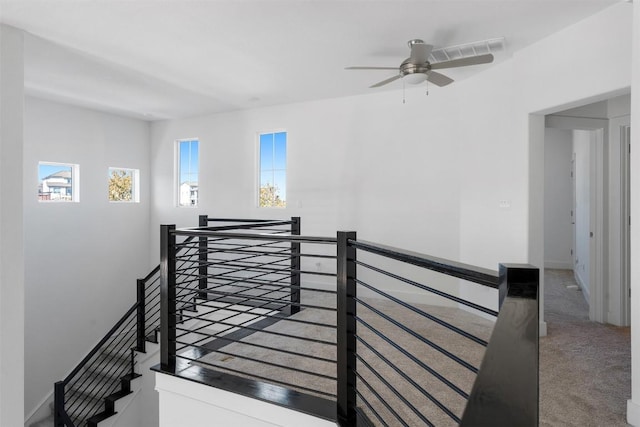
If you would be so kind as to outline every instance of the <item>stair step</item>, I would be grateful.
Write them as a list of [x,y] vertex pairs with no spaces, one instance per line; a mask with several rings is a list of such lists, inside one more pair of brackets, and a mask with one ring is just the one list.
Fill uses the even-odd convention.
[[104,411],[93,416],[87,420],[87,426],[90,427],[97,427],[99,423],[107,419],[116,414],[116,412],[112,410],[111,411],[107,410]]
[[153,329],[150,333],[146,335],[145,340],[156,344],[158,344],[158,335],[160,331],[160,327],[159,325]]
[[106,361],[124,361],[130,358],[131,348],[121,348],[119,349],[106,349],[104,350],[96,356],[95,360]]
[[89,394],[82,394],[78,400],[74,401],[71,405],[71,407],[67,406],[66,409],[69,416],[77,426],[81,425],[83,421],[99,412],[104,411],[105,407],[105,400],[101,398],[98,398]]

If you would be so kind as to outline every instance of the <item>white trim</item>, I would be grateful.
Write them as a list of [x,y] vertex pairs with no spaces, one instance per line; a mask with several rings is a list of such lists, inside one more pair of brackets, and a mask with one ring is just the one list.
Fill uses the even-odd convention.
[[576,283],[580,286],[583,296],[588,304],[589,304],[590,300],[590,293],[588,289],[585,286],[579,274],[574,269],[574,276]]
[[539,321],[539,336],[542,337],[547,336],[547,324],[545,321],[541,321],[540,323]]
[[[47,395],[26,415],[24,422],[25,426],[35,423],[45,418],[51,414],[49,406],[54,400],[54,391],[52,388]],[[49,409],[45,412],[43,408]],[[33,419],[33,418],[37,416],[37,419]],[[41,414],[38,416],[36,415]]]
[[605,192],[604,184],[608,168],[604,163],[605,153],[608,149],[608,120],[605,127],[594,130],[596,138],[593,155],[591,159],[591,199],[590,206],[591,212],[590,219],[592,223],[591,229],[594,235],[590,241],[590,290],[589,297],[590,319],[600,323],[605,323],[608,310],[607,294],[605,290],[604,271],[605,243],[604,226],[607,215],[604,204]]
[[630,249],[630,220],[631,216],[630,203],[630,151],[631,147],[630,132],[630,116],[627,116],[627,121],[626,125],[622,126],[621,132],[625,133],[623,141],[624,145],[621,150],[623,154],[622,165],[623,174],[621,178],[623,182],[622,193],[623,202],[621,223],[622,247],[622,253],[621,257],[622,265],[622,274],[621,297],[620,316],[622,325],[626,326],[631,324],[630,289],[631,278],[630,277],[630,266],[631,262]]
[[[591,151],[590,180],[591,195],[590,230],[594,235],[590,240],[590,254],[589,277],[590,288],[593,292],[586,291],[584,284],[579,280],[579,275],[575,274],[576,280],[580,285],[589,305],[589,316],[590,320],[603,323],[607,320],[606,316],[608,312],[607,292],[605,292],[604,267],[609,261],[604,259],[608,245],[608,238],[605,234],[605,225],[608,221],[608,213],[604,204],[605,197],[608,190],[605,186],[605,179],[608,179],[608,167],[605,163],[606,155],[609,149],[609,120],[592,118],[554,115],[547,115],[545,119],[545,126],[565,130],[584,130],[596,132],[595,149]],[[605,245],[605,237],[607,241]]]
[[626,419],[629,424],[633,426],[640,426],[640,404],[634,402],[633,400],[629,399],[627,402],[627,415]]

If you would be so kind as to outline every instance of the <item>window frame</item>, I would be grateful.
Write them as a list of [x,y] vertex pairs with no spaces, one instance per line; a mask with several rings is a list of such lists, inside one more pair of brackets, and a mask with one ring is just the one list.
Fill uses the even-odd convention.
[[80,183],[79,179],[80,171],[80,164],[62,162],[38,161],[36,172],[37,176],[38,190],[43,181],[40,178],[40,166],[58,166],[62,168],[71,168],[71,200],[57,199],[41,199],[39,194],[45,194],[38,192],[38,203],[80,203]]
[[[257,208],[260,209],[285,209],[288,207],[287,196],[289,182],[288,171],[289,132],[284,128],[278,128],[276,129],[256,132],[256,174],[257,178],[255,199]],[[285,183],[284,206],[260,206],[260,195],[262,175],[261,141],[261,137],[264,135],[274,135],[280,133],[285,133],[285,153],[284,166]],[[280,170],[274,168],[270,170],[273,172]]]
[[111,200],[108,187],[107,188],[107,200],[111,203],[117,203],[115,204],[124,203],[126,204],[131,203],[140,203],[140,190],[139,182],[140,170],[135,168],[117,167],[113,166],[109,166],[108,168],[107,183],[107,187],[108,185],[113,171],[121,170],[131,172],[132,182],[132,196],[131,200]]
[[[174,206],[181,208],[197,208],[200,202],[199,189],[200,173],[199,175],[201,152],[200,137],[192,137],[190,138],[181,138],[175,140],[174,149],[174,186],[175,184],[174,193]],[[181,174],[181,159],[180,152],[181,144],[187,142],[197,142],[198,150],[197,169],[198,187],[195,204],[187,204],[185,205],[181,204],[181,184],[180,180]]]

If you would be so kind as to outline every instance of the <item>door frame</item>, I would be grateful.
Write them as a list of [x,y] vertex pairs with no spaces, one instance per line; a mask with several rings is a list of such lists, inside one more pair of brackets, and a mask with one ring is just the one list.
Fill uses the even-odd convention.
[[605,242],[607,233],[605,229],[607,214],[605,210],[606,203],[605,187],[608,169],[607,162],[609,120],[569,116],[547,115],[544,122],[546,127],[568,130],[580,130],[595,131],[597,136],[595,146],[591,158],[591,168],[590,178],[591,182],[590,225],[593,236],[590,240],[589,251],[590,255],[589,266],[589,314],[590,320],[603,323],[607,321],[608,305],[604,276],[605,264]]
[[620,319],[622,325],[627,326],[631,324],[631,309],[630,304],[631,290],[630,286],[631,280],[630,270],[631,266],[630,233],[631,219],[630,198],[631,200],[630,179],[630,159],[631,141],[630,134],[631,130],[630,121],[630,115],[622,117],[622,123],[618,123],[620,132],[621,150],[621,193],[623,198],[622,202],[621,239],[621,285]]

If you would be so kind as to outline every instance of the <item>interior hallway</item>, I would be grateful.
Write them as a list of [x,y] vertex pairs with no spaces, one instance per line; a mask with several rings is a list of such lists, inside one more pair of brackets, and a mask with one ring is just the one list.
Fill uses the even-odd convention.
[[540,338],[540,426],[626,426],[626,404],[631,395],[631,371],[630,328],[600,324],[589,321],[587,304],[573,277],[573,271],[547,269],[545,273],[545,317],[548,327],[548,336]]

